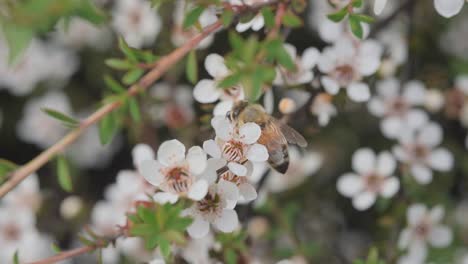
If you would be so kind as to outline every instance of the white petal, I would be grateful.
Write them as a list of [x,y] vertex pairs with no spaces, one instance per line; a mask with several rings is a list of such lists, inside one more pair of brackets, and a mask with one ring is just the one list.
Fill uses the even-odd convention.
[[425,145],[430,147],[434,147],[438,145],[442,142],[443,135],[442,128],[437,123],[431,122],[422,128],[419,134],[417,139],[419,143],[425,144]]
[[216,118],[213,118],[211,123],[215,131],[217,137],[225,141],[231,140],[234,127],[227,119],[215,117]]
[[420,128],[424,125],[428,123],[429,119],[428,114],[424,111],[420,109],[411,109],[407,114],[405,118],[405,125],[414,130]]
[[162,164],[166,166],[169,166],[177,164],[181,162],[185,159],[185,147],[180,141],[173,139],[175,140],[169,140],[162,143],[159,148],[157,154],[158,157],[158,161]]
[[388,78],[377,82],[377,90],[378,94],[382,96],[385,99],[393,99],[398,96],[399,96],[400,83],[398,79],[391,77],[393,78]]
[[420,184],[421,184],[425,185],[430,183],[432,180],[432,170],[427,167],[423,165],[416,164],[411,166],[411,172],[416,181]]
[[409,161],[410,157],[408,153],[404,147],[400,146],[394,146],[392,150],[393,153],[398,160],[402,162],[406,162]]
[[395,170],[397,164],[395,159],[391,154],[391,153],[386,151],[381,153],[380,153],[377,158],[377,165],[376,169],[378,173],[379,174],[383,176],[388,176],[392,174]]
[[372,192],[363,192],[354,197],[352,202],[355,209],[362,211],[366,210],[372,206],[375,202],[376,198],[376,194]]
[[404,249],[408,248],[409,245],[411,241],[412,235],[411,237],[412,231],[412,230],[408,228],[405,228],[400,234],[398,241],[398,245],[399,249],[403,250]]
[[150,183],[155,186],[159,186],[164,179],[164,177],[161,173],[160,169],[164,167],[158,162],[154,160],[146,160],[142,162],[141,162],[138,168],[139,173]]
[[224,209],[222,212],[221,216],[215,220],[214,225],[221,231],[226,233],[231,232],[232,232],[237,228],[238,224],[238,217],[236,211],[235,211],[231,209]]
[[353,154],[352,161],[352,166],[355,171],[360,174],[366,174],[373,171],[375,169],[376,159],[374,152],[371,149],[367,148],[363,148],[358,150]]
[[248,144],[252,144],[256,142],[259,138],[261,135],[261,130],[260,126],[255,123],[251,122],[250,122],[243,125],[239,128],[239,134],[243,143]]
[[187,231],[192,238],[200,238],[204,237],[208,234],[209,230],[209,222],[206,221],[200,217],[196,217],[192,223],[187,229]]
[[407,211],[407,221],[410,226],[416,226],[426,217],[427,209],[425,205],[421,204],[414,204],[410,206]]
[[206,195],[208,191],[208,183],[206,180],[202,179],[201,179],[197,181],[191,186],[191,187],[187,195],[190,199],[197,201],[198,201],[204,198]]
[[297,52],[296,47],[291,44],[287,43],[285,43],[284,46],[285,50],[286,50],[290,57],[293,61],[295,60],[297,56]]
[[344,196],[348,197],[352,197],[358,194],[362,190],[364,185],[362,177],[359,176],[353,173],[348,173],[343,175],[338,179],[337,184],[337,188],[338,192]]
[[217,186],[218,188],[218,193],[220,193],[226,200],[230,200],[237,201],[239,197],[239,191],[237,187],[234,183],[228,181],[222,180],[220,180]]
[[374,98],[370,100],[367,105],[368,107],[369,112],[373,114],[375,116],[380,117],[384,115],[386,111],[385,105],[383,101],[380,99]]
[[423,104],[425,99],[426,93],[426,89],[424,85],[421,81],[410,81],[405,85],[402,96],[404,97],[406,101],[413,105],[419,105]]
[[244,183],[239,186],[239,190],[241,197],[243,200],[248,202],[249,201],[255,200],[257,197],[257,193],[256,189],[250,184],[248,183]]
[[339,91],[340,87],[338,83],[333,79],[329,77],[325,76],[321,78],[321,82],[326,92],[332,95],[336,95]]
[[222,101],[217,104],[213,110],[213,115],[225,117],[228,111],[229,111],[232,109],[233,105],[234,102],[231,100],[225,100],[227,101]]
[[218,100],[221,94],[221,90],[219,89],[218,88],[216,82],[212,80],[203,79],[198,82],[194,88],[193,93],[193,95],[196,101],[202,103],[212,103]]
[[427,249],[426,240],[416,239],[410,243],[408,253],[412,260],[417,262],[416,263],[418,264],[426,262],[424,261],[427,256]]
[[442,247],[446,247],[452,242],[453,236],[452,230],[445,226],[434,226],[431,231],[429,235],[429,242],[433,247],[442,248]]
[[205,67],[208,72],[212,77],[217,78],[222,78],[228,75],[229,71],[226,66],[224,62],[224,58],[221,56],[217,54],[211,54],[206,57],[205,62]]
[[233,162],[229,162],[228,165],[229,170],[236,175],[241,176],[246,176],[247,174],[247,168],[245,166],[238,163]]
[[272,114],[274,110],[274,98],[273,89],[269,89],[265,92],[264,97],[263,104],[266,112],[269,114]]
[[386,179],[385,180],[383,184],[382,189],[380,194],[385,198],[390,198],[392,197],[398,192],[400,185],[398,178],[394,177],[390,177]]
[[226,161],[223,159],[213,158],[211,158],[207,160],[207,164],[206,169],[202,174],[201,178],[206,180],[208,183],[210,185],[216,182],[218,176],[216,171],[226,165]]
[[434,0],[434,5],[437,12],[441,15],[447,18],[454,16],[460,12],[464,4],[465,0]]
[[351,99],[356,102],[364,102],[369,100],[370,98],[370,91],[368,85],[364,83],[353,83],[348,86],[346,90],[349,97]]
[[198,146],[194,146],[189,149],[186,159],[189,165],[190,171],[190,172],[196,175],[200,174],[201,173],[205,170],[207,163],[207,158],[206,154],[201,147]]
[[376,15],[380,15],[382,12],[387,2],[387,0],[374,0],[374,12]]
[[380,127],[382,132],[385,137],[392,139],[398,138],[402,129],[403,124],[401,118],[397,117],[390,116],[385,118],[380,122]]
[[248,30],[252,25],[252,21],[252,20],[245,23],[243,23],[239,22],[236,26],[236,31],[240,32],[244,32]]
[[252,30],[257,31],[264,27],[264,19],[262,15],[259,14],[253,18],[252,21]]
[[263,145],[259,144],[252,144],[248,150],[246,155],[247,159],[253,162],[263,162],[268,160],[268,156],[269,157],[267,148]]
[[434,207],[433,207],[430,212],[429,215],[432,223],[438,223],[442,221],[445,211],[443,206],[439,205]]
[[160,204],[163,204],[168,203],[173,204],[177,202],[179,196],[178,195],[166,192],[159,192],[154,195],[153,196],[154,201],[155,201]]
[[312,48],[308,48],[303,52],[301,60],[302,67],[307,70],[309,70],[313,68],[317,63],[320,56],[320,52],[315,48],[311,47]]
[[447,150],[443,148],[439,148],[431,152],[428,158],[428,162],[431,167],[432,168],[436,170],[443,171],[448,171],[452,169],[454,161],[452,153]]
[[214,158],[220,158],[221,156],[221,151],[219,147],[214,140],[210,139],[211,140],[206,140],[203,144],[203,148],[205,152],[209,155]]
[[149,145],[143,144],[137,144],[132,150],[133,163],[137,168],[138,164],[145,160],[153,160],[155,159],[155,155],[153,150]]

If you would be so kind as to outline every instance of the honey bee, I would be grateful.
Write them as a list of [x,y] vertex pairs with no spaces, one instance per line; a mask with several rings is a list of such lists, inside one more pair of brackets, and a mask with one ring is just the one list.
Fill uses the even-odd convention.
[[258,143],[262,144],[268,149],[269,159],[268,161],[272,168],[283,174],[287,171],[289,164],[288,143],[299,145],[301,147],[307,147],[307,142],[302,135],[292,128],[276,119],[268,114],[261,105],[255,104],[251,104],[246,101],[240,101],[235,103],[231,110],[227,114],[227,118],[232,122],[239,126],[249,122],[253,122],[259,125],[262,131],[261,137],[259,138]]

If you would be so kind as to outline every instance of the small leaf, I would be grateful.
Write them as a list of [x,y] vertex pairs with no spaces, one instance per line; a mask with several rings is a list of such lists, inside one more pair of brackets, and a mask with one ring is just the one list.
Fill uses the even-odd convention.
[[28,47],[34,36],[34,33],[31,28],[19,26],[1,21],[2,25],[3,36],[4,36],[7,42],[9,50],[8,59],[9,63],[12,64],[16,61],[23,51]]
[[297,15],[290,11],[287,11],[283,17],[283,24],[288,27],[297,27],[302,26],[303,23],[300,17],[297,16]]
[[64,156],[60,155],[57,158],[57,169],[58,181],[61,188],[68,192],[71,192],[73,188],[72,185],[72,181],[68,164]]
[[268,46],[269,46],[269,52],[275,56],[275,57],[279,64],[280,64],[284,67],[289,70],[293,70],[295,69],[295,65],[293,60],[290,56],[288,52],[286,50],[282,42],[283,41],[281,41],[277,39],[270,42]]
[[355,36],[361,39],[363,38],[363,28],[359,19],[355,14],[351,14],[349,18],[349,23],[351,30]]
[[107,66],[117,70],[126,70],[131,69],[135,66],[133,64],[125,60],[119,59],[107,59],[105,62]]
[[223,88],[229,88],[234,86],[240,82],[242,77],[242,74],[240,73],[234,73],[230,75],[229,75],[222,80],[222,81],[218,83],[218,87]]
[[131,62],[138,62],[137,56],[135,51],[131,48],[128,45],[122,37],[120,37],[119,40],[119,48],[124,54]]
[[229,40],[229,42],[231,46],[234,50],[238,50],[238,51],[242,50],[244,45],[244,41],[240,35],[234,31],[230,31],[228,36]]
[[353,0],[352,5],[354,8],[358,8],[362,7],[363,3],[363,1],[361,0]]
[[51,250],[52,248],[53,252],[57,254],[61,252],[61,250],[59,246],[54,243],[51,244]]
[[115,80],[111,77],[112,76],[107,75],[105,77],[104,75],[104,80],[107,86],[114,92],[118,94],[120,94],[126,92],[126,89],[122,86]]
[[356,16],[361,22],[368,23],[372,23],[376,20],[373,17],[362,14],[357,14],[353,15]]
[[271,8],[269,7],[265,7],[261,9],[261,12],[265,22],[265,25],[269,28],[271,28],[275,26],[275,16]]
[[348,12],[347,8],[343,8],[337,12],[327,15],[328,18],[334,22],[338,23],[344,19],[348,13]]
[[99,135],[101,143],[101,144],[105,145],[111,141],[115,133],[117,132],[118,128],[118,124],[115,116],[114,113],[110,113],[104,117],[99,124]]
[[19,254],[18,250],[16,250],[13,256],[13,258],[12,263],[15,264],[19,264]]
[[183,29],[187,29],[188,28],[196,23],[203,12],[205,8],[202,6],[198,6],[187,13],[183,22]]
[[229,248],[225,250],[224,257],[227,264],[236,264],[238,262],[237,259],[237,255],[233,249],[229,249]]
[[186,66],[186,70],[187,78],[192,84],[195,84],[197,82],[198,78],[198,68],[196,55],[196,51],[194,50],[192,50],[189,54]]
[[134,98],[130,98],[128,102],[129,104],[129,108],[130,114],[133,120],[138,123],[139,122],[141,121],[141,117],[140,110],[137,100]]
[[158,240],[159,248],[161,252],[165,259],[169,257],[171,253],[170,248],[170,243],[167,239],[160,237],[159,242]]
[[42,108],[41,110],[45,113],[51,117],[65,123],[63,124],[69,127],[76,127],[78,126],[80,122],[69,116],[65,114],[52,109],[46,108]]
[[144,74],[144,70],[142,69],[137,68],[128,72],[123,76],[122,81],[124,84],[129,85],[133,84],[134,83],[139,80],[140,77]]
[[224,27],[228,27],[232,22],[234,17],[234,12],[232,10],[226,9],[226,11],[225,9],[221,15],[221,20],[223,24]]

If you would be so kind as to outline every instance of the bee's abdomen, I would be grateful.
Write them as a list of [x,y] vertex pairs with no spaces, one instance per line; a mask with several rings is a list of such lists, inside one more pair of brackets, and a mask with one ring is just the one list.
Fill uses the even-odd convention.
[[282,146],[281,151],[279,151],[274,155],[270,157],[269,162],[273,169],[274,169],[280,173],[284,174],[287,172],[289,165],[289,155],[287,145],[283,145],[285,146]]

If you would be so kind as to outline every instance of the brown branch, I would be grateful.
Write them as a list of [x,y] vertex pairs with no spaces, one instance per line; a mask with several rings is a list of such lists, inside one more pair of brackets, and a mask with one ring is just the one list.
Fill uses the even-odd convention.
[[31,264],[49,264],[56,263],[60,261],[91,252],[101,247],[97,245],[90,245],[88,246],[84,246],[80,248],[72,249],[74,250],[65,251],[51,257],[41,260],[33,262],[28,263]]

